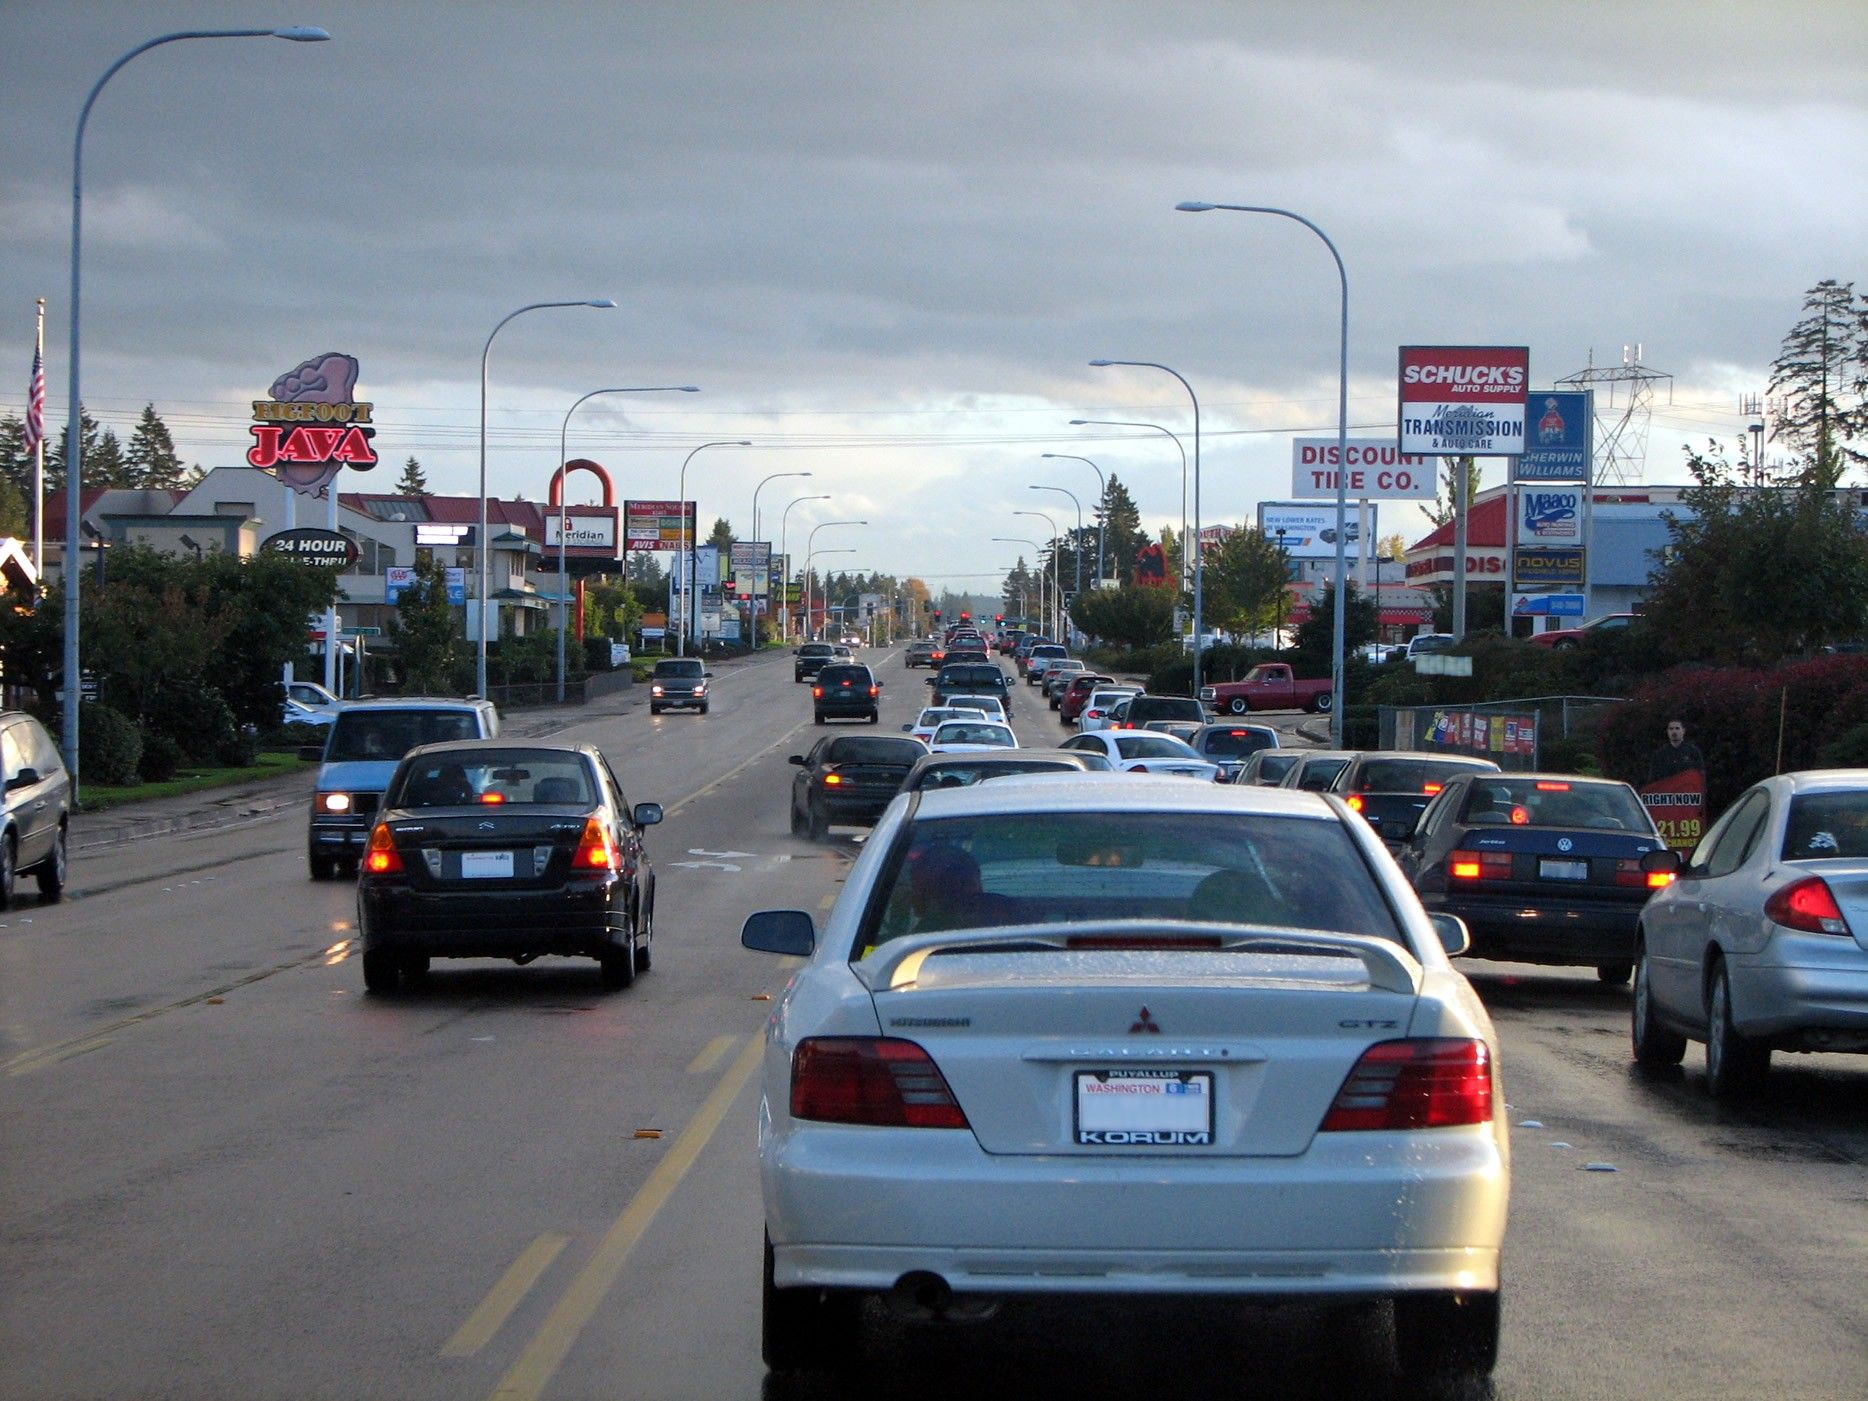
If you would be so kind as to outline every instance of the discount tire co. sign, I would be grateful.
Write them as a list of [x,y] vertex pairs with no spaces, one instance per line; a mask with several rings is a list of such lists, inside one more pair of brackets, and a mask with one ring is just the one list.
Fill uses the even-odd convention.
[[1437,347],[1405,346],[1399,350],[1399,449],[1405,453],[1486,456],[1518,456],[1524,451],[1526,404],[1529,382],[1528,347]]

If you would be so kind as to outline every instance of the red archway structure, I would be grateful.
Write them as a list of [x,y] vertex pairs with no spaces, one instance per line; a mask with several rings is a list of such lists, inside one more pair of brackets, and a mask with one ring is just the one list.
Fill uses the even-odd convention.
[[[615,507],[614,485],[608,472],[598,463],[589,459],[580,458],[568,460],[554,472],[549,484],[548,503],[553,507],[561,506],[566,478],[571,472],[584,471],[595,476],[601,487],[603,507],[611,509]],[[573,624],[574,633],[581,643],[585,636],[585,580],[580,577],[576,582]]]

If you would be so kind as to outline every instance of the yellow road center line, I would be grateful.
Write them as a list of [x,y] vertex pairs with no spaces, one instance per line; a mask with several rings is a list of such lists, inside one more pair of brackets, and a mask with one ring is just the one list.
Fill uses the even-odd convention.
[[687,1067],[687,1074],[705,1074],[715,1070],[739,1039],[737,1035],[723,1034],[712,1039],[696,1056]]
[[692,1167],[761,1061],[764,1038],[754,1035],[706,1099],[697,1113],[604,1237],[593,1254],[493,1393],[494,1401],[537,1401],[618,1277],[625,1262],[682,1179]]
[[819,911],[829,911],[835,904],[837,897],[837,891],[833,890],[824,895],[820,900],[818,905]]
[[492,1339],[570,1240],[568,1236],[547,1233],[530,1243],[441,1350],[443,1357],[464,1357],[476,1353]]

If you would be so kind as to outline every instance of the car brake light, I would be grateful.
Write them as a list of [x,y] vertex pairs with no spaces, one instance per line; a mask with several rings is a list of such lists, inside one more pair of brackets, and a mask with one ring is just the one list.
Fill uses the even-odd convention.
[[1457,850],[1450,855],[1448,867],[1449,873],[1453,878],[1467,880],[1504,880],[1510,878],[1512,871],[1512,856],[1509,852]]
[[1428,782],[1423,784],[1422,790],[1424,794],[1429,795],[1437,794],[1442,791],[1443,785],[1436,782]]
[[1764,904],[1764,915],[1779,925],[1807,932],[1848,936],[1851,930],[1825,880],[1819,876],[1811,876],[1780,888]]
[[968,1122],[941,1073],[923,1048],[913,1042],[893,1038],[808,1038],[798,1045],[793,1055],[790,1112],[794,1118],[840,1123],[901,1127],[968,1128]]
[[872,699],[879,695],[879,687],[875,685],[871,685],[868,689],[868,693]]
[[1103,717],[1103,711],[1096,709],[1090,709],[1083,712],[1085,718],[1093,718],[1098,719]]
[[1232,730],[1228,732],[1230,737],[1239,738],[1248,737],[1248,732],[1243,730]]
[[615,870],[619,868],[618,855],[603,824],[595,817],[589,818],[572,861],[573,868],[580,870]]
[[823,694],[823,690],[821,686],[813,687],[812,695],[816,698],[822,698]]
[[1363,811],[1365,805],[1361,794],[1350,794],[1346,799],[1346,804],[1350,810],[1359,813]]
[[479,796],[479,802],[486,805],[496,805],[503,804],[506,800],[505,794],[492,790],[482,792]]
[[1408,1130],[1487,1123],[1493,1116],[1493,1087],[1489,1048],[1479,1039],[1424,1038],[1381,1042],[1367,1048],[1345,1080],[1318,1131]]
[[1572,789],[1568,782],[1538,781],[1535,785],[1536,791],[1545,792],[1568,792]]
[[395,846],[390,828],[385,824],[379,824],[373,829],[364,862],[365,870],[373,874],[390,874],[401,873],[404,869],[403,862]]

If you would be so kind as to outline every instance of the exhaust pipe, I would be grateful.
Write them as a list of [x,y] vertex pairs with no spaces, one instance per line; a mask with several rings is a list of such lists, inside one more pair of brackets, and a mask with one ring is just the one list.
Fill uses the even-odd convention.
[[946,1317],[952,1307],[952,1291],[944,1277],[929,1271],[914,1271],[905,1274],[898,1279],[887,1296],[891,1309],[900,1316],[919,1319],[940,1319]]

